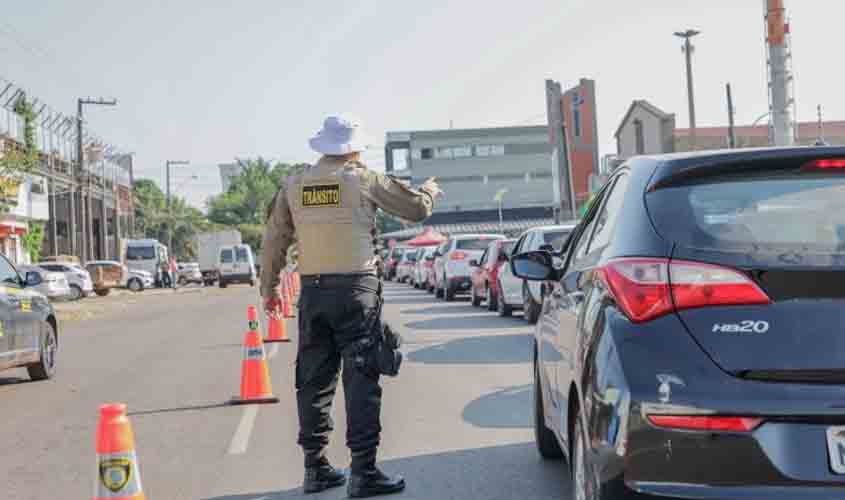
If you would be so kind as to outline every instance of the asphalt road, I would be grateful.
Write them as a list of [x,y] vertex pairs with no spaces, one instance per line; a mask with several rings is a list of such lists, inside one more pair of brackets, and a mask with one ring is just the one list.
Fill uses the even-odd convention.
[[[282,403],[268,406],[232,407],[223,404],[238,391],[246,306],[258,303],[256,291],[247,287],[234,287],[226,290],[138,298],[133,305],[89,321],[68,323],[60,331],[59,375],[52,382],[30,383],[24,371],[0,372],[0,496],[5,499],[90,499],[94,482],[94,436],[98,404],[114,401],[127,403],[134,428],[144,490],[150,500],[272,500],[302,497],[302,456],[295,442],[297,427],[293,382],[296,334],[294,321],[287,324],[295,342],[268,348],[274,391]],[[404,473],[409,488],[396,499],[531,499],[567,498],[568,474],[562,462],[542,462],[535,450],[531,425],[530,329],[520,318],[502,319],[462,301],[448,304],[403,285],[387,284],[385,316],[405,337],[406,360],[400,378],[384,380],[383,431],[380,461],[386,471]],[[349,456],[344,445],[345,417],[340,390],[334,411],[336,426],[329,455],[335,465],[346,468]],[[317,499],[346,498],[345,488],[307,497]]]

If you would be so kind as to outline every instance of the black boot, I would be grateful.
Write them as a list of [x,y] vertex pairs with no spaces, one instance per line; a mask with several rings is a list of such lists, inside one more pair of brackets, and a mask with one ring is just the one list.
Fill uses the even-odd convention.
[[346,481],[346,477],[344,473],[334,468],[327,462],[315,466],[306,468],[303,488],[305,494],[316,493],[344,485]]
[[348,489],[348,495],[352,498],[362,498],[397,493],[405,490],[405,482],[401,475],[390,477],[385,475],[376,467],[359,472],[353,472],[350,478]]

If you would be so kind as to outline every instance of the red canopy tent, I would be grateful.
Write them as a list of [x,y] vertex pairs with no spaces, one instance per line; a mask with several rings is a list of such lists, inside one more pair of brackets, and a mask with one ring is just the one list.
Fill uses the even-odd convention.
[[405,245],[418,247],[423,246],[432,246],[440,244],[446,240],[445,236],[435,231],[430,227],[426,227],[423,232],[411,240],[405,243]]

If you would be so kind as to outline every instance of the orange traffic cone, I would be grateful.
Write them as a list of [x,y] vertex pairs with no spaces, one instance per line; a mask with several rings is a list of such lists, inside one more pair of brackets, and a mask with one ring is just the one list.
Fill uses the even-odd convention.
[[96,432],[96,443],[97,465],[94,500],[109,499],[132,500],[146,500],[142,488],[139,467],[134,444],[134,437],[130,422],[126,414],[126,404],[107,404],[101,406],[99,420]]
[[268,336],[264,340],[265,343],[290,342],[290,337],[289,339],[286,333],[286,329],[284,319],[278,317],[272,316],[268,316]]
[[271,382],[263,344],[258,332],[253,330],[247,332],[244,342],[244,358],[242,364],[242,372],[240,392],[240,396],[232,399],[230,404],[249,404],[278,403],[279,399],[272,394]]

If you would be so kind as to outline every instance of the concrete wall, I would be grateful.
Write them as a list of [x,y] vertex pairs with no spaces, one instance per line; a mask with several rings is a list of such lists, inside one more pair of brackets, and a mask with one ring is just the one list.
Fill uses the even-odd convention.
[[[503,200],[503,207],[552,206],[553,200],[551,149],[546,127],[515,127],[500,129],[451,130],[411,133],[411,167],[412,183],[417,184],[430,177],[437,177],[445,196],[437,203],[435,211],[474,210],[498,208],[498,203],[494,199],[497,192],[504,188],[509,189]],[[422,159],[420,151],[425,148],[431,148],[436,154],[438,147],[470,147],[470,156],[451,158]],[[491,145],[497,147],[497,154],[479,157],[477,147]]]

